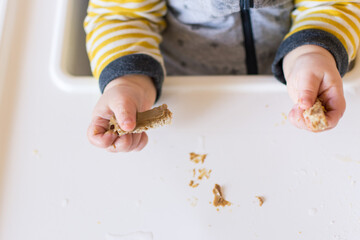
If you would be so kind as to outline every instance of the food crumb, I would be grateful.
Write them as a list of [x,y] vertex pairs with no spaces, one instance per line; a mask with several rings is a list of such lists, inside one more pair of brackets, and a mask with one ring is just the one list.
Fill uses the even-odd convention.
[[99,131],[95,128],[93,132],[93,135],[95,135],[99,134]]
[[329,127],[325,113],[326,113],[326,110],[322,103],[320,99],[317,99],[314,105],[308,109],[303,112],[303,116],[309,129],[313,131],[321,131],[326,129]]
[[201,162],[202,163],[204,163],[205,159],[207,155],[208,154],[197,154],[193,152],[191,152],[190,155],[190,160],[195,163],[197,164]]
[[258,199],[259,204],[260,208],[263,204],[264,202],[264,197],[258,196],[255,197]]
[[[192,175],[193,179],[190,181],[189,186],[194,188],[200,185],[197,182],[195,185],[195,179],[200,180],[202,180],[205,176],[205,178],[209,179],[210,175],[210,174],[212,171],[213,170],[208,170],[205,168],[198,169],[194,168],[192,170]],[[201,163],[199,162],[204,163],[205,157],[206,159],[207,154],[197,154],[193,152],[191,152],[190,155],[190,160],[196,164]],[[198,176],[196,176],[197,174],[198,171]]]
[[97,224],[101,224],[100,220],[99,222],[98,220]]
[[195,188],[199,186],[199,183],[194,184],[194,182],[192,179],[189,184],[189,186]]
[[282,117],[283,115],[284,120],[287,120],[287,115],[285,113],[281,113]]
[[34,155],[36,159],[40,159],[40,155],[39,150],[35,149],[33,151],[33,155]]
[[208,171],[204,168],[198,170],[199,174],[198,179],[201,180],[202,180],[203,177],[206,177],[208,180],[210,176],[210,174],[212,171],[213,170],[208,170]]
[[192,199],[188,198],[188,202],[189,201],[191,206],[195,207],[196,206],[198,202],[198,198],[194,197]]
[[226,206],[230,206],[232,204],[229,201],[225,200],[225,198],[223,196],[222,190],[220,186],[221,185],[215,184],[213,191],[214,197],[213,204],[215,207],[222,206],[222,207]]

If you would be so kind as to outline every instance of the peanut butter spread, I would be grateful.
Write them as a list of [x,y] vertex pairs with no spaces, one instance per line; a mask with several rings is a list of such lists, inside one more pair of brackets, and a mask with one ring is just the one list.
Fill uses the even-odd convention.
[[136,126],[134,130],[129,132],[125,131],[122,130],[118,124],[116,120],[115,116],[111,117],[108,129],[116,133],[120,136],[131,133],[140,133],[152,128],[156,128],[157,127],[166,125],[171,123],[172,115],[171,111],[168,109],[166,104],[164,104],[160,106],[144,112],[137,112]]

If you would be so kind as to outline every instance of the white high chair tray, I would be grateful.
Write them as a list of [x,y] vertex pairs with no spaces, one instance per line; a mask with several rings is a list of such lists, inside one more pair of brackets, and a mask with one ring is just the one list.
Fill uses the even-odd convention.
[[[174,115],[173,124],[149,132],[149,144],[141,153],[113,154],[91,146],[85,136],[93,107],[100,95],[96,92],[96,81],[89,76],[85,57],[78,61],[80,72],[75,73],[59,66],[54,60],[76,43],[61,44],[58,53],[54,55],[53,32],[69,29],[53,29],[61,16],[58,3],[70,6],[78,1],[13,0],[8,2],[7,11],[1,42],[1,77],[0,98],[0,240],[37,239],[84,239],[183,240],[278,239],[357,240],[360,236],[360,98],[359,85],[360,63],[345,77],[347,111],[337,127],[331,131],[316,134],[297,129],[284,117],[292,106],[285,87],[269,76],[172,77],[166,80],[163,95],[158,104],[167,103]],[[217,208],[212,205],[213,197],[212,189],[216,183],[223,187],[225,197],[233,205]],[[201,180],[197,188],[190,188],[194,168],[212,169],[210,178]],[[208,154],[203,164],[193,164],[189,158],[189,152]],[[260,208],[256,195],[266,200]],[[65,84],[54,84],[51,79],[63,80]],[[79,55],[86,56],[83,51]]]

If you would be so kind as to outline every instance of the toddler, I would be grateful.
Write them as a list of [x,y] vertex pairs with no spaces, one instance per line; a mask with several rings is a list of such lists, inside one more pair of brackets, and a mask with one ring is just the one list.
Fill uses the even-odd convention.
[[102,94],[93,112],[93,117],[88,130],[88,138],[92,144],[113,152],[139,151],[145,146],[148,140],[146,133],[125,135],[120,137],[107,131],[109,120],[114,114],[122,130],[131,131],[136,125],[136,112],[148,110],[160,96],[166,68],[167,75],[207,75],[268,74],[273,73],[277,79],[287,85],[288,92],[295,105],[289,113],[289,120],[299,128],[308,129],[302,114],[307,109],[312,106],[317,98],[321,99],[326,108],[329,129],[335,127],[345,111],[345,102],[341,77],[350,69],[353,64],[359,44],[360,28],[360,0],[356,1],[257,0],[90,0],[84,26],[87,34],[86,45],[93,75],[98,79]]

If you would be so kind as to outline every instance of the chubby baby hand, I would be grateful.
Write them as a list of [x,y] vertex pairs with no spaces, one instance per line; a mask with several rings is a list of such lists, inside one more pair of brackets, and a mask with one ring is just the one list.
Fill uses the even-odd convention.
[[312,129],[308,127],[303,116],[303,112],[314,104],[318,97],[321,101],[325,108],[328,125],[328,129],[334,128],[344,113],[346,105],[344,97],[342,80],[337,68],[335,60],[331,53],[321,47],[313,45],[304,45],[295,49],[286,55],[283,61],[283,68],[284,74],[287,84],[288,93],[295,104],[289,114],[289,119],[295,126],[312,131]]
[[148,139],[147,133],[129,134],[119,136],[115,133],[111,131],[108,131],[109,121],[114,114],[121,129],[125,131],[130,131],[134,129],[136,125],[136,113],[148,110],[151,108],[155,101],[156,95],[156,90],[152,81],[148,76],[140,75],[126,75],[111,81],[106,87],[103,94],[98,101],[93,112],[92,120],[88,129],[87,134],[89,141],[94,145],[98,147],[103,148],[111,152],[119,152],[140,151],[146,146]]

